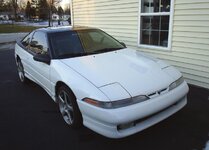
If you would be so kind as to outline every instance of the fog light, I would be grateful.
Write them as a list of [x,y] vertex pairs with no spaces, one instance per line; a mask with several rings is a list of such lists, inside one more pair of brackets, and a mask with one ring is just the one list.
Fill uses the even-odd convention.
[[134,122],[129,123],[123,124],[117,126],[118,131],[119,130],[122,130],[130,128],[134,126],[135,125]]

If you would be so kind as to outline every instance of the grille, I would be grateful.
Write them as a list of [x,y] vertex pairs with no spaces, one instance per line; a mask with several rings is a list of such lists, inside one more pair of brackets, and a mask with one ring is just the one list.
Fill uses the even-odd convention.
[[168,87],[160,90],[147,95],[147,97],[152,98],[156,97],[162,94],[167,93],[169,88]]

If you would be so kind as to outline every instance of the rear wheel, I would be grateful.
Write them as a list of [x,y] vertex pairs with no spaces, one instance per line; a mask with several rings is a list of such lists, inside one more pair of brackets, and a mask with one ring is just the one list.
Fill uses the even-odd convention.
[[80,127],[82,123],[82,119],[80,111],[77,104],[76,99],[74,95],[68,87],[64,85],[62,85],[58,90],[58,98],[59,108],[63,118],[66,123],[71,127],[76,128]]
[[27,82],[27,78],[25,76],[24,68],[22,63],[20,59],[18,59],[17,62],[17,66],[19,78],[22,83],[26,83]]

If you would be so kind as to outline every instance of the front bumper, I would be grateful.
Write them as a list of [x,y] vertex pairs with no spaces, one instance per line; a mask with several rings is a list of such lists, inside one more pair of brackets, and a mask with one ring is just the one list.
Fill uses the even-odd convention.
[[[173,114],[185,106],[187,102],[186,96],[188,92],[188,86],[185,81],[179,86],[171,91],[157,97],[151,99],[147,101],[132,105],[125,107],[114,109],[104,109],[93,106],[86,103],[82,101],[78,101],[78,104],[83,117],[83,124],[94,131],[107,137],[114,138],[120,138],[128,136],[143,130],[165,119]],[[118,129],[118,125],[125,124],[131,122],[135,122],[134,126],[124,129]]]

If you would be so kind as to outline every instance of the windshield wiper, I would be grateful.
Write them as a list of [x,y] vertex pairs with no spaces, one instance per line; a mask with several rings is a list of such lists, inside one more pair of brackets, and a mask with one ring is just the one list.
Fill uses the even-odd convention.
[[87,53],[71,53],[69,54],[62,54],[57,57],[62,58],[70,58],[74,57],[85,56],[89,54]]
[[123,48],[104,48],[102,49],[101,49],[93,51],[93,53],[100,53],[113,51],[118,50]]
[[123,48],[103,48],[105,49],[96,50],[92,52],[87,52],[77,53],[63,54],[62,54],[57,57],[61,59],[64,58],[71,58],[76,57],[89,55],[101,53],[113,51],[118,50]]

